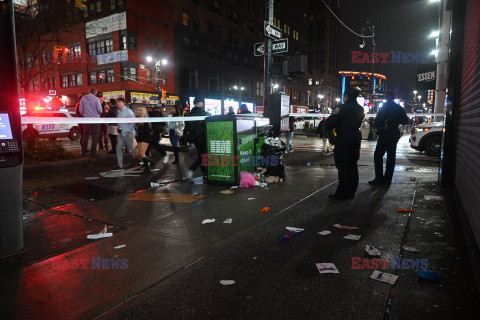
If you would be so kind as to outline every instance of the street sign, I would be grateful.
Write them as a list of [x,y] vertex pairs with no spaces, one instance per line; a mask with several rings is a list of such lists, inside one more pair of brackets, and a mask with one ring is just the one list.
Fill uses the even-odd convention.
[[264,34],[268,37],[272,39],[277,40],[281,39],[282,35],[281,29],[274,26],[265,21],[264,22]]
[[288,39],[286,38],[284,39],[282,39],[273,41],[272,48],[273,53],[277,53],[288,52]]
[[260,42],[262,43],[255,43],[254,46],[254,56],[263,56],[265,51],[265,46],[264,42]]
[[[285,39],[275,40],[273,41],[272,46],[272,51],[275,55],[275,53],[279,53],[288,52],[288,40],[286,37]],[[254,46],[254,55],[257,56],[263,56],[265,51],[265,45],[262,41],[261,43],[255,43]]]

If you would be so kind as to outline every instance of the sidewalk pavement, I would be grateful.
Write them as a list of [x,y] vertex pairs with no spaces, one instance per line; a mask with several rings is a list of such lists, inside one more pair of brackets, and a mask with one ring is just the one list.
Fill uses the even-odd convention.
[[[403,138],[398,152],[399,160],[394,182],[390,187],[373,189],[366,183],[373,175],[372,158],[374,144],[364,141],[360,163],[361,184],[355,200],[344,202],[329,202],[326,197],[336,188],[336,170],[331,156],[319,156],[320,141],[299,136],[294,140],[295,152],[287,156],[287,181],[282,184],[270,184],[268,188],[240,189],[229,195],[220,194],[226,187],[207,185],[196,186],[186,182],[173,182],[152,190],[145,189],[152,179],[167,182],[179,180],[189,159],[184,156],[180,167],[160,165],[152,177],[141,176],[131,170],[131,176],[103,178],[98,173],[109,168],[108,164],[70,170],[68,174],[47,170],[26,176],[26,200],[36,204],[25,218],[26,249],[20,254],[0,259],[1,276],[0,310],[9,318],[30,319],[88,319],[100,316],[109,319],[219,318],[256,319],[290,318],[353,319],[472,319],[478,316],[478,297],[469,263],[458,230],[436,183],[438,161],[412,152]],[[443,274],[440,283],[420,283],[415,270],[383,270],[400,277],[394,286],[370,279],[372,270],[352,270],[352,257],[367,258],[364,245],[374,245],[382,251],[381,258],[428,259],[428,268]],[[93,259],[127,259],[128,269],[90,269],[75,269],[75,262]],[[314,264],[322,262],[334,263],[340,274],[319,274]],[[285,227],[305,228],[304,232],[285,243],[278,238],[288,232]],[[87,240],[86,235],[100,232],[105,224],[114,236],[98,240]],[[359,227],[358,231],[339,230],[331,225],[336,224]],[[362,236],[358,241],[342,239],[349,233]],[[403,245],[419,248],[419,254],[402,250]],[[235,280],[234,286],[221,286],[219,280]],[[398,208],[415,209],[414,213],[397,213]],[[202,225],[202,220],[215,217],[216,223]],[[322,236],[316,233],[328,229],[332,234]],[[233,220],[232,224],[222,224],[228,217]],[[258,212],[265,207],[271,207],[267,213]],[[94,180],[84,180],[88,177],[100,177]]]

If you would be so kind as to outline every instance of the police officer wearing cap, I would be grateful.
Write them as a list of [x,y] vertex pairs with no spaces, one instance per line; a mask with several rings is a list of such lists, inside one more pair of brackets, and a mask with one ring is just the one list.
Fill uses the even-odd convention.
[[334,158],[338,173],[339,184],[335,193],[328,197],[332,200],[344,200],[353,199],[358,186],[359,178],[357,163],[360,157],[361,133],[359,129],[364,118],[364,108],[357,103],[359,91],[353,88],[349,88],[344,95],[344,104],[335,107],[325,124],[328,130],[333,131],[336,136],[335,141]]
[[[369,182],[369,184],[375,186],[385,184],[391,184],[395,166],[396,158],[396,147],[401,135],[399,128],[400,124],[406,125],[409,119],[405,111],[401,106],[394,102],[395,97],[395,93],[389,90],[385,95],[387,102],[382,106],[375,119],[374,126],[379,136],[374,154],[375,172],[375,179]],[[383,175],[383,157],[387,152],[387,157],[385,175]]]

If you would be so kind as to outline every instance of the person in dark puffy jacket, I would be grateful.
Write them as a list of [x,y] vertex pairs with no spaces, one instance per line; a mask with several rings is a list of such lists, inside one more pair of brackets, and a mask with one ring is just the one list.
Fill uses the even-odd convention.
[[[193,178],[194,171],[201,165],[202,161],[202,154],[206,153],[207,149],[206,140],[206,129],[204,119],[199,121],[187,121],[185,127],[187,141],[194,144],[197,152],[197,157],[191,165],[188,170],[186,174],[186,178],[190,180]],[[203,99],[195,98],[194,102],[194,106],[188,116],[190,117],[203,116],[210,116],[204,109],[204,104]],[[202,167],[202,171],[205,171],[204,167]]]

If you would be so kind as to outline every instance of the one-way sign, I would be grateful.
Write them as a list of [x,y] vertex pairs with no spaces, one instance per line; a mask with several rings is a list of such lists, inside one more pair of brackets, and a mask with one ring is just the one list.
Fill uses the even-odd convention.
[[286,39],[282,39],[274,41],[273,40],[272,49],[273,53],[277,53],[288,52],[288,38],[284,38]]
[[264,42],[260,42],[262,43],[255,43],[254,46],[254,56],[264,56],[265,46]]
[[266,36],[271,38],[272,39],[281,39],[282,35],[281,29],[274,26],[265,21],[264,22],[264,32]]
[[[284,38],[286,39],[274,40],[272,43],[272,51],[275,55],[275,53],[279,53],[288,52],[288,38]],[[255,43],[254,46],[254,55],[257,56],[263,56],[265,52],[265,43],[261,42],[262,43]]]

